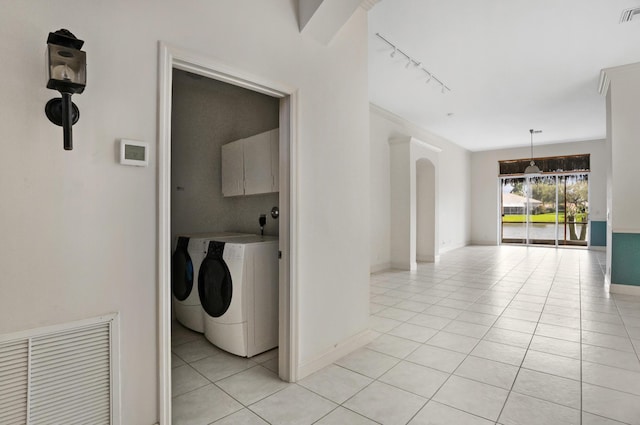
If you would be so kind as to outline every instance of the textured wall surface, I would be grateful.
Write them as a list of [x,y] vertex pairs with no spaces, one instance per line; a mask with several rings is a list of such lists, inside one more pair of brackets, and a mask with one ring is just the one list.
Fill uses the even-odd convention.
[[278,206],[278,193],[223,198],[221,188],[221,145],[279,127],[279,99],[225,83],[191,74],[184,71],[175,70],[173,76],[172,115],[172,234],[231,231],[247,233],[259,233],[258,218],[260,214],[267,214],[266,235],[278,235],[278,221],[271,218],[270,213],[272,206]]

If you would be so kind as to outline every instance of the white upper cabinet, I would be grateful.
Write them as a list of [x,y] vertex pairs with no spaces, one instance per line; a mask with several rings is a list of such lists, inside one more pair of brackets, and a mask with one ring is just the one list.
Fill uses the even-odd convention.
[[277,129],[271,132],[271,173],[273,177],[272,192],[279,192],[279,160],[280,162],[279,153],[279,145],[280,141],[279,136],[279,132]]
[[279,164],[279,130],[275,129],[229,143],[222,146],[222,192],[224,197],[277,192],[279,188],[278,180]]
[[243,195],[244,193],[244,179],[243,156],[243,144],[241,139],[224,145],[222,147],[222,151],[221,155],[222,159],[221,163],[222,179],[222,192],[224,197]]

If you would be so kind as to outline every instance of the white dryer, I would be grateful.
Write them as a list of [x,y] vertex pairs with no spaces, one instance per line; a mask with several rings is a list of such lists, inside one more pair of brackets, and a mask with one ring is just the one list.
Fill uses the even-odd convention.
[[227,237],[244,236],[248,234],[224,232],[226,233],[203,233],[177,236],[176,245],[172,258],[172,288],[174,313],[177,321],[189,329],[202,333],[204,332],[204,326],[200,301],[197,289],[198,283],[198,271],[202,262],[206,255],[209,241],[216,237]]
[[198,285],[204,318],[204,335],[211,343],[224,350],[243,357],[250,357],[276,347],[278,343],[278,238],[254,235],[234,238],[217,238],[210,242],[206,258],[202,261],[198,278]]

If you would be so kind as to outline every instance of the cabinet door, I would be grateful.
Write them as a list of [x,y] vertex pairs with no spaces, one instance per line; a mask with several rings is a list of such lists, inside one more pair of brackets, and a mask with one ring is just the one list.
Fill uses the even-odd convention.
[[270,132],[266,132],[244,139],[244,167],[245,195],[265,193],[272,192],[272,187],[273,181],[271,171],[271,137]]
[[272,186],[272,192],[279,192],[279,134],[279,129],[271,130],[271,162]]
[[222,186],[222,194],[226,197],[244,195],[243,144],[243,140],[238,140],[222,146],[221,158]]

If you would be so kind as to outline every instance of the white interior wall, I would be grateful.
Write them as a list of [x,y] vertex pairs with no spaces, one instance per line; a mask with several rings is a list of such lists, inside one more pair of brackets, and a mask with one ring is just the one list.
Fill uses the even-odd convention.
[[[640,73],[640,63],[634,63],[604,70],[610,83],[606,96],[607,108],[607,134],[606,147],[609,157],[607,176],[607,220],[606,281],[613,284],[610,291],[624,293],[630,290],[621,289],[626,282],[617,281],[619,272],[612,273],[612,268],[628,267],[632,271],[636,269],[632,264],[622,264],[620,259],[626,253],[613,252],[614,233],[640,233],[640,226],[637,219],[640,206],[640,199],[635,181],[635,170],[640,148],[637,141],[640,130],[640,122],[637,118],[637,109],[640,87],[638,80]],[[636,285],[630,293],[637,294]],[[627,247],[627,255],[631,248]]]
[[[0,285],[0,334],[118,311],[121,316],[122,424],[152,424],[158,420],[157,291],[157,80],[159,40],[207,56],[242,71],[298,88],[298,171],[298,261],[300,356],[301,363],[365,329],[368,321],[369,221],[364,205],[369,205],[369,151],[366,13],[359,8],[327,48],[299,33],[294,1],[271,0],[217,0],[213,2],[153,0],[90,2],[77,0],[13,2],[2,0],[0,55],[11,60],[13,70],[0,80],[0,133],[3,144],[0,185],[3,206],[0,210],[0,268],[4,272]],[[47,120],[42,108],[56,93],[44,87],[44,55],[47,33],[66,27],[85,41],[88,65],[88,86],[84,93],[73,98],[81,111],[80,121],[74,126],[74,151],[62,150],[62,131]],[[120,166],[116,160],[117,142],[122,137],[150,142],[151,160],[148,168]]]
[[611,91],[609,90],[606,94],[606,101],[607,115],[606,120],[607,132],[607,136],[605,140],[605,151],[607,156],[606,169],[606,220],[607,224],[606,247],[606,258],[605,260],[607,265],[605,272],[605,281],[610,283],[611,279],[612,242],[613,231],[612,222],[612,208],[613,186],[613,182],[612,178],[613,174],[612,147],[612,136]]
[[434,164],[430,161],[426,159],[420,159],[416,165],[416,216],[416,258],[418,262],[425,261],[427,262],[435,260],[436,214],[435,208],[436,204],[436,170]]
[[611,167],[612,177],[612,203],[611,207],[612,215],[611,224],[613,233],[640,233],[640,225],[638,221],[640,206],[636,173],[637,160],[640,155],[640,145],[637,138],[640,133],[640,121],[638,117],[638,107],[640,92],[640,84],[637,79],[640,74],[640,63],[617,68],[609,72],[612,78],[610,86],[611,98],[610,112],[611,128],[611,162],[616,165]]
[[470,202],[470,153],[464,149],[376,106],[371,104],[370,111],[371,162],[370,169],[371,195],[371,228],[370,263],[372,272],[391,267],[391,208],[392,198],[390,176],[391,176],[389,139],[413,137],[443,150],[437,154],[437,174],[438,217],[439,223],[436,230],[437,240],[440,253],[466,245],[470,238],[469,206]]
[[173,70],[171,174],[172,183],[171,192],[171,228],[172,236],[192,233],[229,231],[258,234],[260,230],[258,221],[260,214],[266,214],[265,234],[277,236],[279,223],[268,214],[279,202],[278,192],[247,196],[223,197],[221,186],[221,146],[229,142],[264,132],[279,127],[279,99],[222,82],[191,74],[184,71]]
[[417,269],[414,237],[415,229],[412,225],[415,218],[415,203],[415,196],[412,192],[415,188],[415,184],[412,180],[412,170],[411,153],[411,138],[397,139],[398,143],[389,143],[390,191],[389,195],[390,217],[390,245],[389,249],[391,254],[389,266],[397,269],[408,270]]
[[[472,187],[471,236],[471,243],[493,245],[498,243],[498,208],[499,192],[498,185],[498,161],[502,160],[530,158],[530,148],[520,148],[475,152],[471,154],[471,183]],[[534,157],[543,157],[590,153],[591,171],[589,179],[590,191],[590,220],[606,220],[606,186],[607,154],[604,140],[590,141],[543,145],[534,145]]]

